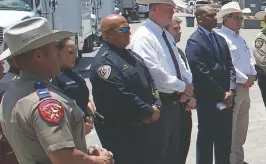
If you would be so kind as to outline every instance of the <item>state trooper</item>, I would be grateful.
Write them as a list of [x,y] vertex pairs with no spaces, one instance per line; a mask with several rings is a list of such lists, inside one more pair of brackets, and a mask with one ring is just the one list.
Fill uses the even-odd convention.
[[[253,54],[256,63],[255,66],[257,73],[257,78],[259,87],[261,91],[261,93],[265,107],[266,107],[266,84],[265,86],[266,80],[266,28],[263,29],[263,30],[259,32],[255,38],[252,48],[253,52]],[[266,19],[266,13],[265,11],[261,11],[255,14],[257,18],[265,21]]]
[[99,132],[98,134],[102,144],[106,148],[111,150],[114,154],[114,159],[116,164],[157,164],[162,150],[160,147],[160,135],[164,133],[161,129],[158,119],[160,115],[160,102],[158,93],[150,73],[143,60],[140,56],[125,48],[130,42],[130,28],[128,22],[123,16],[117,15],[108,15],[102,20],[101,25],[102,36],[104,43],[100,49],[92,63],[90,71],[90,78],[92,85],[92,92],[97,110],[103,117],[101,122],[96,124],[96,128]]
[[34,17],[17,23],[7,28],[4,32],[4,36],[8,45],[9,49],[3,52],[0,56],[0,61],[9,58],[13,58],[21,71],[18,79],[12,83],[5,93],[1,104],[0,113],[0,120],[3,131],[14,151],[20,164],[46,164],[50,163],[65,164],[96,164],[113,164],[112,153],[104,149],[100,149],[96,148],[91,151],[91,155],[88,155],[88,151],[86,145],[84,135],[84,122],[83,120],[84,114],[74,101],[65,96],[57,87],[50,83],[50,79],[57,75],[60,71],[61,63],[59,56],[59,52],[55,45],[55,41],[75,35],[73,33],[65,31],[53,31],[46,18]]

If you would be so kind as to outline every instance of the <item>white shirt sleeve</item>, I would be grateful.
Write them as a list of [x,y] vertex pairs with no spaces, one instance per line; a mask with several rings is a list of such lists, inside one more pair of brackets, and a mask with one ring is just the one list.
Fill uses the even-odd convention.
[[254,64],[255,66],[255,60],[251,54],[250,61],[250,65],[251,75],[257,75],[257,74]]
[[[154,79],[155,83],[159,90],[161,88],[174,91],[181,92],[179,93],[184,92],[184,91],[186,87],[186,83],[180,80],[175,76],[169,75],[160,62],[158,56],[159,55],[156,51],[156,47],[152,47],[157,44],[155,43],[153,44],[144,37],[141,37],[133,42],[131,45],[132,52],[133,51],[139,55],[144,59],[145,63],[149,69]],[[180,67],[182,68],[181,72],[186,72],[182,69],[186,67],[185,66],[184,61],[183,63],[184,67]],[[179,58],[182,58],[180,56],[179,54]],[[185,76],[187,77],[186,73]],[[180,59],[178,60],[181,61]],[[189,78],[188,81],[190,80]]]
[[243,74],[240,70],[235,67],[236,75],[236,83],[245,84],[247,82],[248,78],[245,74]]

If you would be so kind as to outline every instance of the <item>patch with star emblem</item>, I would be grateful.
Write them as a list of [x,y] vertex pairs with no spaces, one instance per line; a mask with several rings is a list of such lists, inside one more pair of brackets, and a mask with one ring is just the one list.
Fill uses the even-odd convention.
[[98,76],[105,80],[107,80],[109,77],[111,73],[111,66],[109,65],[103,65],[99,67],[97,71]]
[[44,120],[49,123],[54,124],[59,124],[62,120],[64,117],[64,110],[63,106],[58,100],[52,99],[47,99],[43,101],[38,105],[38,110],[40,114],[43,119]]
[[260,38],[259,38],[255,40],[255,46],[258,50],[259,49],[264,45],[264,40]]

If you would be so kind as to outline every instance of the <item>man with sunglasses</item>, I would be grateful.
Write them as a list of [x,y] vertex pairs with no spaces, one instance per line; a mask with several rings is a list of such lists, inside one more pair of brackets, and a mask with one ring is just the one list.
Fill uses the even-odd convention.
[[222,18],[223,24],[220,31],[218,33],[225,38],[226,41],[230,50],[232,60],[235,67],[236,75],[236,81],[237,85],[236,90],[236,94],[234,106],[232,136],[231,156],[230,159],[231,164],[248,164],[244,160],[244,153],[243,146],[245,142],[247,134],[249,121],[249,113],[250,105],[249,88],[253,85],[256,78],[256,71],[254,67],[254,63],[251,57],[250,51],[245,41],[239,34],[243,21],[243,17],[242,12],[239,6],[238,2],[230,2],[224,5],[221,10],[219,15],[218,13],[218,18]]
[[102,144],[106,148],[110,149],[113,153],[116,164],[159,164],[160,151],[159,136],[163,133],[157,120],[160,116],[160,104],[158,92],[148,69],[144,63],[141,57],[126,48],[130,40],[130,29],[127,21],[123,16],[117,15],[107,15],[102,21],[101,26],[103,44],[92,63],[90,70],[90,80],[92,84],[92,92],[97,110],[102,116],[102,120],[96,121],[95,126]]
[[213,150],[215,154],[215,164],[230,164],[231,135],[232,131],[232,105],[233,95],[235,88],[235,71],[227,44],[224,38],[212,30],[217,26],[216,12],[214,8],[209,5],[202,5],[197,8],[195,14],[197,19],[198,27],[196,31],[188,39],[185,53],[187,56],[188,61],[193,77],[193,82],[195,97],[197,101],[198,130],[197,143],[197,154],[196,156],[197,164],[213,164]]

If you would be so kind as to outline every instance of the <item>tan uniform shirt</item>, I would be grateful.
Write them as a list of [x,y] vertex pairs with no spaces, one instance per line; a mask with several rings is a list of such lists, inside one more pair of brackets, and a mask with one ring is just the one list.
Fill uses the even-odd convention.
[[[9,88],[6,92],[3,99],[0,110],[0,119],[3,130],[13,148],[18,160],[22,164],[47,164],[51,163],[48,154],[56,150],[64,148],[75,148],[87,154],[87,150],[84,135],[84,119],[83,121],[84,114],[81,109],[77,106],[75,102],[60,92],[60,90],[52,84],[37,76],[26,72],[21,72],[20,76]],[[36,82],[42,82],[49,91],[51,97],[40,99],[36,91],[34,86]]]
[[256,63],[259,67],[265,71],[266,71],[266,38],[265,34],[262,33],[264,32],[260,32],[255,38],[255,40],[253,44],[253,55],[255,59]]

